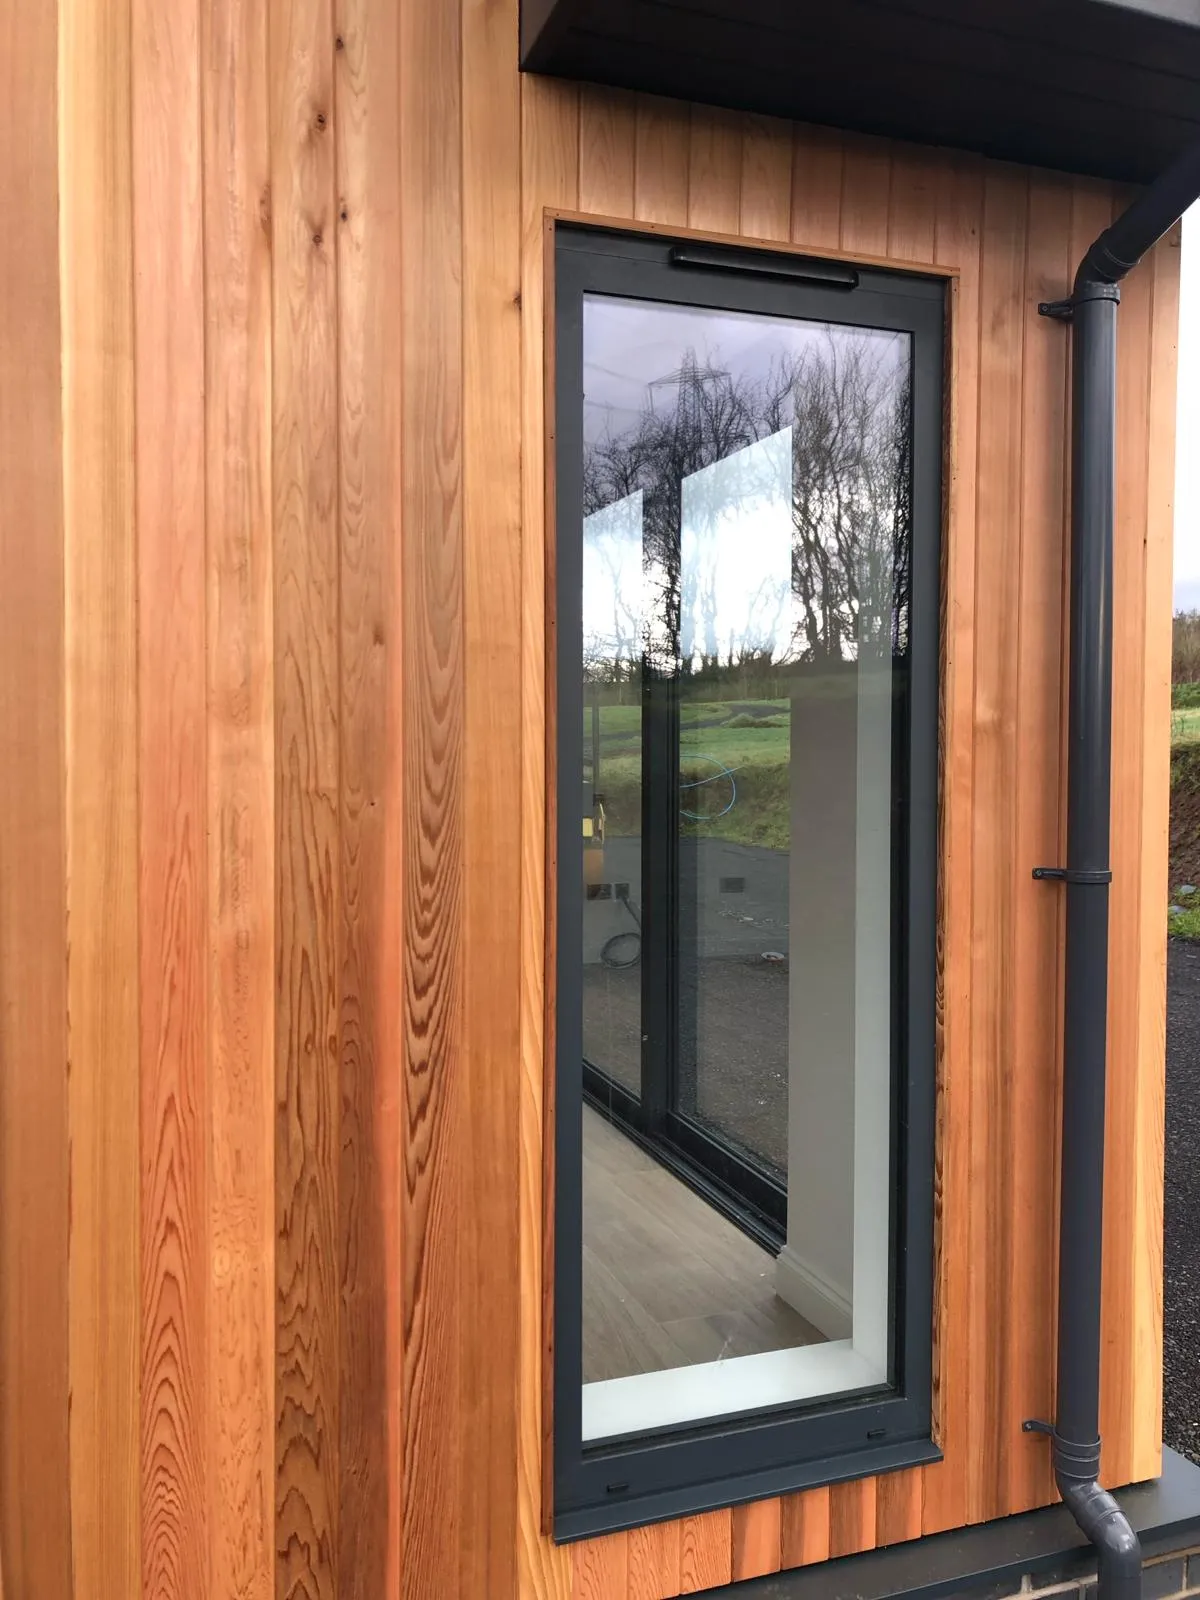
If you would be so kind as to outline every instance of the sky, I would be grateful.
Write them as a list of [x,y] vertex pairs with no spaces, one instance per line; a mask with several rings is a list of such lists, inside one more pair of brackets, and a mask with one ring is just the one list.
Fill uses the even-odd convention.
[[1200,203],[1185,216],[1182,261],[1176,463],[1175,564],[1175,610],[1200,609],[1200,463],[1197,459],[1197,447],[1200,443]]

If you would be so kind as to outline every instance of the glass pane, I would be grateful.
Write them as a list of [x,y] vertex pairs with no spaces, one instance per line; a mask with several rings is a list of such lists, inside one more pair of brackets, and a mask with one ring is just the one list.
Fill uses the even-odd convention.
[[584,516],[583,566],[584,930],[583,1046],[585,1060],[635,1095],[640,1093],[641,1029],[641,776],[642,492],[638,489]]
[[[584,1052],[585,1060],[583,1262],[584,1438],[595,1438],[886,1383],[889,1360],[895,744],[904,723],[910,530],[910,340],[908,334],[588,295],[584,307]],[[744,1220],[758,1182],[786,1188],[786,1225],[772,1250]]]

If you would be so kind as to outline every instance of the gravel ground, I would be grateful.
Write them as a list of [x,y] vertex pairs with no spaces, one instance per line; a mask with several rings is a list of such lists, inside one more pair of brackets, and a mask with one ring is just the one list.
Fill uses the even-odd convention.
[[1173,938],[1169,952],[1167,1051],[1164,1330],[1164,1437],[1167,1444],[1200,1463],[1200,943]]

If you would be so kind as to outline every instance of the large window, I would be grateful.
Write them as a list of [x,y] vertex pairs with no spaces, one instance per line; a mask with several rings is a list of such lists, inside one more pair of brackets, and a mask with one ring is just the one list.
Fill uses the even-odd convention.
[[556,590],[558,789],[555,1356],[555,1524],[563,1537],[930,1458],[937,675],[943,292],[939,282],[795,259],[560,229],[557,250]]

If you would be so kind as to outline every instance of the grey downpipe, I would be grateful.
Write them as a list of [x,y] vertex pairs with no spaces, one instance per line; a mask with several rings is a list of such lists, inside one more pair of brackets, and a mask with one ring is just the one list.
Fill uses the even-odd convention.
[[1116,435],[1116,333],[1121,281],[1200,193],[1199,145],[1188,151],[1099,236],[1082,258],[1070,299],[1039,307],[1043,314],[1070,321],[1072,333],[1072,433],[1067,845],[1065,868],[1035,868],[1034,877],[1061,880],[1066,896],[1063,1089],[1056,1411],[1054,1425],[1032,1421],[1024,1426],[1051,1435],[1056,1483],[1065,1503],[1098,1552],[1099,1600],[1137,1600],[1141,1593],[1142,1557],[1138,1538],[1116,1500],[1098,1483],[1102,1240],[1110,860],[1113,526]]

